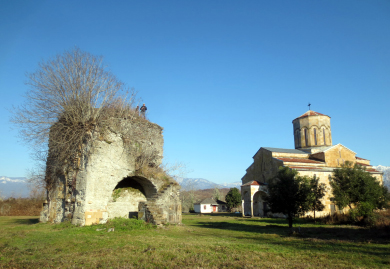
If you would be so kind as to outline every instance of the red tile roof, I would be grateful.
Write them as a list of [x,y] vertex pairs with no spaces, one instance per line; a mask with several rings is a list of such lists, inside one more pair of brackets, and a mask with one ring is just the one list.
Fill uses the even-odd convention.
[[[302,169],[314,170],[318,169],[316,170],[320,170],[323,168],[319,167],[315,167],[301,166],[288,166],[289,168],[294,169],[299,169],[297,170]],[[366,168],[366,171],[369,172],[379,173],[380,172],[372,168]],[[338,167],[333,167],[336,168]]]
[[313,170],[320,169],[319,167],[315,167],[301,166],[288,166],[289,168],[296,169],[309,169]]
[[266,185],[266,184],[261,182],[255,181],[251,181],[249,182],[244,184],[241,186],[256,185]]
[[323,114],[310,110],[300,116],[295,119],[297,119],[306,117],[311,116],[328,116],[324,114]]
[[368,160],[360,157],[359,157],[356,156],[356,159],[363,160]]
[[277,157],[276,159],[286,162],[292,162],[309,163],[316,163],[320,164],[324,163],[324,162],[312,160],[310,159],[295,158],[281,157]]

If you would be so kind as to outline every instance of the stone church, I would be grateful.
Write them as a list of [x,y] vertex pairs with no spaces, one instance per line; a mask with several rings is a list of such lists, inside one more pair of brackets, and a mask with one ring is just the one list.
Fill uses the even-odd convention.
[[295,149],[289,149],[265,147],[261,147],[253,157],[253,163],[246,169],[246,173],[242,179],[241,193],[242,199],[243,215],[250,216],[265,216],[267,210],[267,206],[261,195],[267,192],[267,184],[271,178],[276,176],[280,166],[285,166],[298,171],[299,175],[312,177],[314,174],[318,177],[321,183],[325,183],[328,187],[326,195],[324,198],[325,209],[321,212],[316,213],[317,216],[325,215],[336,212],[337,208],[330,198],[331,192],[329,181],[329,177],[332,176],[333,170],[338,167],[346,161],[359,164],[365,167],[368,172],[373,176],[382,182],[384,174],[372,168],[369,160],[357,157],[355,152],[341,144],[333,145],[332,140],[330,121],[330,117],[326,115],[310,110],[292,121],[293,125]]

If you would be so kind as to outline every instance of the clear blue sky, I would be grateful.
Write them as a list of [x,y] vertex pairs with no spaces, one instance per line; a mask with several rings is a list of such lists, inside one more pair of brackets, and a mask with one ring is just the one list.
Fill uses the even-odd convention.
[[27,90],[25,72],[35,72],[38,62],[76,46],[95,55],[103,55],[117,77],[138,91],[141,98],[147,104],[150,120],[164,127],[164,155],[168,162],[183,162],[191,172],[185,176],[204,178],[218,183],[239,181],[252,161],[252,156],[261,147],[294,148],[292,120],[307,111],[309,101],[313,110],[330,116],[334,144],[340,143],[357,152],[357,156],[369,159],[373,165],[390,165],[390,1],[228,1],[16,1],[0,0],[0,125],[0,176],[25,176],[27,169],[33,167],[28,147],[20,142],[9,121],[9,110],[23,102],[23,94]]

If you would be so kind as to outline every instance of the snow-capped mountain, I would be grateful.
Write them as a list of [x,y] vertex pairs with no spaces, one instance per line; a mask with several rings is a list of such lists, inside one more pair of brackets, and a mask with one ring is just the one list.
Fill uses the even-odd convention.
[[183,190],[188,190],[192,189],[196,190],[201,189],[209,189],[217,187],[218,188],[231,188],[235,187],[238,188],[241,186],[241,182],[227,183],[217,184],[208,180],[200,178],[189,178],[175,177],[175,179],[181,186]]
[[25,177],[12,177],[0,176],[0,196],[4,198],[11,197],[28,197],[30,191],[28,187],[28,184]]
[[390,168],[389,166],[385,166],[380,165],[376,166],[373,166],[373,168],[384,173],[383,176],[383,180],[384,186],[386,186],[390,191]]

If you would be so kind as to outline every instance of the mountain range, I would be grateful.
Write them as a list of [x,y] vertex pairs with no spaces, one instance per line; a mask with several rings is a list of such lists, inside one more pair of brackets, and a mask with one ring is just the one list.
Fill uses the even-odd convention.
[[0,176],[0,198],[17,197],[28,197],[30,192],[30,190],[27,182],[25,177],[12,177]]
[[175,177],[175,179],[181,186],[183,190],[189,190],[194,189],[192,190],[205,189],[212,189],[216,187],[219,188],[231,188],[235,187],[239,189],[242,184],[241,181],[237,182],[230,183],[226,183],[218,184],[202,178],[191,178]]
[[[28,184],[25,177],[12,177],[0,176],[0,198],[17,197],[28,197],[30,192]],[[175,177],[175,179],[181,186],[183,190],[192,190],[212,189],[216,187],[220,189],[225,188],[231,188],[235,187],[239,189],[241,185],[241,181],[230,183],[226,183],[218,184],[203,178],[191,178]],[[376,166],[373,166],[373,168],[384,173],[383,176],[383,182],[386,187],[390,190],[390,166],[385,166],[380,165]]]

